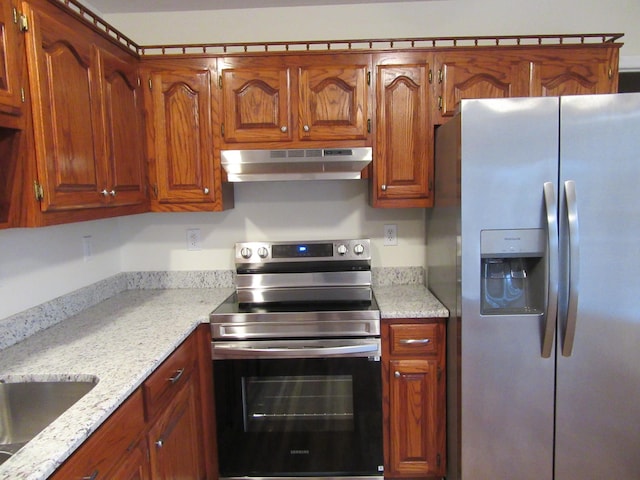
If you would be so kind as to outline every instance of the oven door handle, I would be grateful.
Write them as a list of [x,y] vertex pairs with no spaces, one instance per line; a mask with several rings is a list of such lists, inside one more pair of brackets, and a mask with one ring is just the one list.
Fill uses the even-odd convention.
[[243,358],[247,359],[258,358],[308,358],[334,356],[380,356],[380,347],[379,343],[368,343],[366,344],[332,346],[322,347],[323,346],[303,347],[245,347],[234,344],[214,344],[212,349],[213,359],[222,358]]

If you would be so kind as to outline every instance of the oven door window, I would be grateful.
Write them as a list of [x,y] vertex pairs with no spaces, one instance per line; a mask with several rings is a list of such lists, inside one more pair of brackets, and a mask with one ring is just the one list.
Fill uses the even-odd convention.
[[362,358],[334,358],[330,359],[226,360],[214,360],[214,370],[220,477],[249,476],[289,476],[380,475],[382,463],[381,373],[379,361]]

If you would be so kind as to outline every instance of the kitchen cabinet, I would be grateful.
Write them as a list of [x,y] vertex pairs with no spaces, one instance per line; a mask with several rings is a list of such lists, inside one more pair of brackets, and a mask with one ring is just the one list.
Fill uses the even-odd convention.
[[[59,212],[131,205],[139,207],[136,212],[146,210],[146,195],[144,189],[144,156],[142,132],[142,107],[135,58],[123,52],[78,23],[72,23],[56,6],[24,2],[22,10],[29,25],[25,35],[32,108],[37,178],[32,178],[42,212]],[[94,211],[89,218],[101,218],[101,213]],[[122,209],[108,214],[127,213]]]
[[519,54],[489,51],[472,51],[447,52],[436,55],[436,90],[438,91],[436,105],[438,114],[436,123],[444,123],[448,117],[453,117],[461,99],[496,98],[505,98],[517,96],[526,96],[529,92],[529,63],[523,60]]
[[152,211],[194,211],[219,210],[233,206],[232,197],[222,184],[219,155],[214,155],[214,143],[212,131],[212,71],[207,68],[182,68],[171,70],[149,72],[150,91],[146,101],[148,120],[147,136],[150,161],[150,180],[152,187]]
[[80,480],[90,478],[149,479],[148,461],[146,457],[146,441],[143,434],[145,428],[142,391],[138,389],[108,419],[55,473],[50,479],[55,480]]
[[444,476],[446,472],[445,336],[445,325],[441,320],[418,319],[399,319],[382,321],[383,401],[385,451],[385,478],[410,478]]
[[200,395],[198,364],[198,338],[194,334],[184,342],[143,385],[145,396],[145,410],[150,426],[149,437],[150,460],[153,480],[184,478],[196,480],[206,480],[206,474],[203,429],[199,421]]
[[212,368],[210,354],[210,330],[208,324],[203,324],[178,347],[104,423],[52,476],[52,480],[77,480],[89,478],[110,478],[126,480],[157,480],[183,478],[194,480],[215,479],[217,474],[215,451],[213,413]]
[[392,53],[374,57],[375,63],[376,99],[376,125],[373,176],[370,186],[373,207],[426,207],[432,205],[433,173],[433,133],[431,115],[431,55],[422,53],[411,54]]
[[11,0],[4,0],[0,6],[0,113],[12,115],[20,115],[22,112],[22,92],[24,85],[21,84],[20,71],[22,63],[21,50],[20,45],[21,41],[19,31],[19,17],[18,12]]
[[363,146],[369,138],[371,101],[369,92],[370,54],[309,54],[302,56],[272,55],[247,58],[237,57],[225,57],[220,59],[219,68],[221,135],[226,148],[239,148],[237,144],[245,144],[243,148],[259,148],[261,144],[276,142],[283,148],[307,148],[307,142],[322,141],[322,146],[340,145],[325,142],[339,142],[347,140],[357,140]]

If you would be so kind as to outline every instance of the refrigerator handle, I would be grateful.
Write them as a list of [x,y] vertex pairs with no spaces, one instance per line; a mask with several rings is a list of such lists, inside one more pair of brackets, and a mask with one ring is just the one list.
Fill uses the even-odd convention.
[[557,205],[553,182],[545,182],[543,188],[546,213],[548,241],[548,252],[547,256],[548,266],[548,285],[547,304],[543,334],[541,356],[548,359],[551,355],[557,323],[558,297],[558,271],[559,265],[558,260],[559,242],[558,238]]
[[562,341],[562,355],[567,357],[572,355],[575,334],[577,322],[577,309],[579,289],[579,229],[577,203],[575,182],[573,180],[565,181],[564,186],[566,202],[566,211],[568,228],[569,260],[568,287],[569,289],[566,319],[564,323],[566,325]]

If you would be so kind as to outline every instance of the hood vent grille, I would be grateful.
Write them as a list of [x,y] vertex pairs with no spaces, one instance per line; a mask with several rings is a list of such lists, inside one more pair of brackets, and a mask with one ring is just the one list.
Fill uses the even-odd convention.
[[229,182],[263,181],[321,180],[360,179],[362,170],[367,167],[372,160],[372,147],[360,147],[358,148],[307,149],[251,150],[222,150],[221,155],[222,165],[226,172]]

